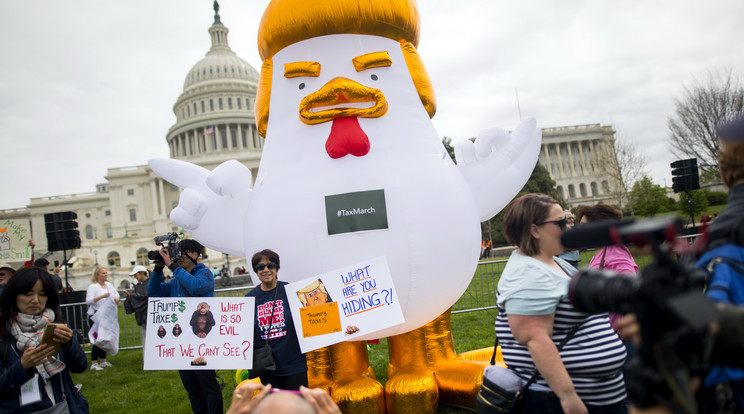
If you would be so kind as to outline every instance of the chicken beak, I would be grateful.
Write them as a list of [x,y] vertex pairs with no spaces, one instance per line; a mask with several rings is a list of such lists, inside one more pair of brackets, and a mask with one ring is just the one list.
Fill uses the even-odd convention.
[[356,117],[375,118],[383,116],[387,111],[387,102],[381,90],[370,88],[347,78],[337,77],[327,83],[317,91],[306,96],[301,102],[299,115],[302,122],[309,125],[314,125],[330,121],[337,118],[352,118]]

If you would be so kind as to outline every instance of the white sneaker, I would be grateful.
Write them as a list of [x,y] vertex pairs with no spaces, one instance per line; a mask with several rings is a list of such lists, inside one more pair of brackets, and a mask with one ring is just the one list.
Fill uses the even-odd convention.
[[105,368],[112,367],[113,365],[107,361],[103,362],[102,362],[99,364],[101,368]]
[[101,371],[104,369],[97,363],[93,363],[92,365],[91,363],[90,370],[93,371]]

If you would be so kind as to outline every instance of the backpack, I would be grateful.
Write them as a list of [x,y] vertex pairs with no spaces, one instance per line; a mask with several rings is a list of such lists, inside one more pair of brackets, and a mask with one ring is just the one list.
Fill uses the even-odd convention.
[[744,305],[744,241],[741,236],[744,232],[744,219],[724,237],[718,239],[711,244],[712,248],[704,253],[695,266],[706,271],[707,282],[706,295],[712,299],[737,305]]

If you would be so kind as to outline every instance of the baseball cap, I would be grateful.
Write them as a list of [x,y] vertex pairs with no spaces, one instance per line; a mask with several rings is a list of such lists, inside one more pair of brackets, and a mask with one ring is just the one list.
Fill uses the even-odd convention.
[[11,264],[3,263],[1,264],[0,265],[0,269],[4,269],[6,268],[10,270],[14,273],[16,270],[16,268],[15,267],[10,265]]
[[138,265],[133,268],[129,275],[132,276],[139,272],[147,272],[146,266]]
[[744,141],[744,115],[734,119],[719,126],[718,127],[716,132],[720,140],[733,142],[734,141]]

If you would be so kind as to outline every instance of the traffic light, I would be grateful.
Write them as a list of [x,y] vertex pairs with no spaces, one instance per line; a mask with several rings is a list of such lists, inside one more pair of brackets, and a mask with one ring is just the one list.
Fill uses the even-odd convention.
[[46,234],[48,243],[48,251],[72,250],[80,248],[81,244],[81,240],[79,235],[77,219],[77,213],[70,211],[44,214]]
[[680,160],[671,163],[672,172],[673,190],[676,193],[683,192],[687,192],[700,189],[698,166],[696,158]]

